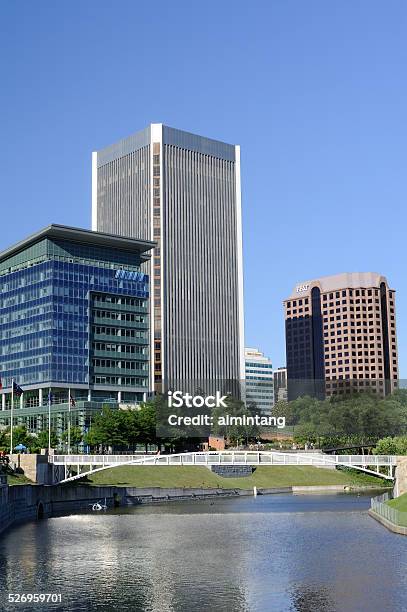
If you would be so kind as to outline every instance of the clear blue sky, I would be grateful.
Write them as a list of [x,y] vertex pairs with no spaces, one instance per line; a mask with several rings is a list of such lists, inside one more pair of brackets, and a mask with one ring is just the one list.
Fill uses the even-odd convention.
[[345,271],[375,271],[385,274],[397,293],[398,332],[401,374],[407,376],[407,282],[406,278],[407,172],[407,4],[401,0],[336,0],[271,0],[267,2],[206,1],[200,2],[74,0],[2,2],[0,10],[1,122],[1,249],[50,222],[90,227],[91,152],[156,121],[242,146],[244,229],[246,344],[257,346],[271,356],[276,367],[285,363],[284,330],[282,304],[296,282]]

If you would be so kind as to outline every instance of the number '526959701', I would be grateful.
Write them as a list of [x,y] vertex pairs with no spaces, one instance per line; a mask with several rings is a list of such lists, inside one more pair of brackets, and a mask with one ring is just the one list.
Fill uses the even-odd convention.
[[8,593],[8,603],[44,603],[51,602],[53,603],[62,602],[62,595],[59,593]]

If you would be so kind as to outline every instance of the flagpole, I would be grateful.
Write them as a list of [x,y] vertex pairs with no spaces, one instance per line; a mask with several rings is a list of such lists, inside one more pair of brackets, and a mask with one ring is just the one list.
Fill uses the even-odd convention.
[[70,436],[71,432],[71,390],[69,387],[69,391],[68,406],[69,406],[68,411],[68,454],[72,453],[71,452]]
[[49,420],[48,427],[48,453],[50,456],[51,452],[51,388],[49,388],[48,401],[48,416]]
[[11,416],[10,437],[10,454],[14,453],[13,452],[13,419],[14,399],[14,378],[12,378],[12,382],[11,401]]

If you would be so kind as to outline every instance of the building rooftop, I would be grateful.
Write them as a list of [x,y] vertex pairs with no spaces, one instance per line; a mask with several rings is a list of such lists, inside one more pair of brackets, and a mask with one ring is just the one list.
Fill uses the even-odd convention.
[[44,238],[51,238],[99,246],[115,248],[122,250],[134,252],[138,252],[143,260],[150,258],[146,253],[155,247],[156,243],[152,241],[140,240],[102,232],[98,232],[85,229],[55,224],[51,224],[1,252],[0,253],[0,262],[15,254],[24,250]]
[[235,146],[221,141],[177,129],[161,124],[151,124],[142,130],[132,134],[112,144],[97,151],[97,167],[100,167],[112,161],[136,151],[150,144],[151,134],[151,129],[157,127],[162,129],[162,140],[163,144],[171,145],[227,160],[235,162]]
[[294,288],[288,300],[294,299],[305,296],[309,296],[313,287],[318,287],[322,293],[349,288],[379,288],[382,281],[387,284],[386,277],[376,272],[352,272],[350,273],[342,273],[335,275],[327,276],[312,280],[307,280],[297,284]]

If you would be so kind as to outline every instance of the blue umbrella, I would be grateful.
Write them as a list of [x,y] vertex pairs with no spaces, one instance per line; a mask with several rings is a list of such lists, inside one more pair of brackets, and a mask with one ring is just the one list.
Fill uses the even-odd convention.
[[26,446],[21,443],[16,446],[15,446],[14,450],[26,450],[27,448]]

